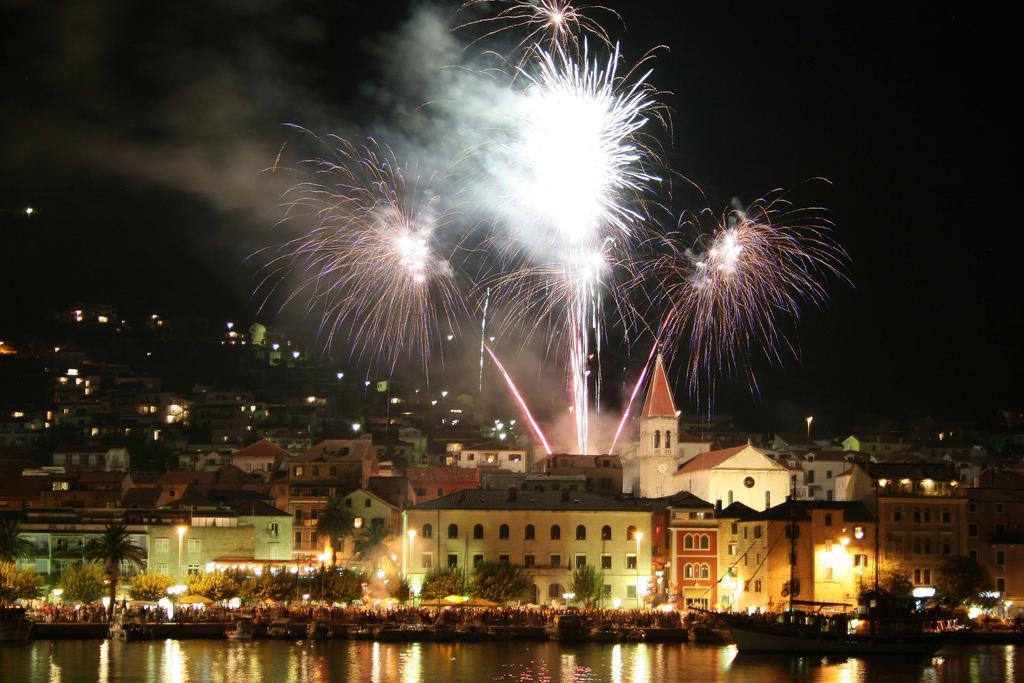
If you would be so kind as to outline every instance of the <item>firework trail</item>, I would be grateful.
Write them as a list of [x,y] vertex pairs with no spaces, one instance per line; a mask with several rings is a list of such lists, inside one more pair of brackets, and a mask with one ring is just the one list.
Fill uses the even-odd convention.
[[492,349],[485,345],[486,350],[504,378],[510,390],[523,412],[535,434],[542,444],[547,454],[551,455],[553,451],[538,424],[533,417],[524,399],[515,385],[511,377]]
[[646,361],[645,361],[640,374],[628,399],[608,450],[607,453],[613,453],[615,447],[630,413],[631,407],[643,385],[652,360],[655,356],[660,344],[659,340],[670,324],[672,318],[670,314],[662,323],[656,334]]
[[602,294],[609,293],[617,309],[625,307],[618,294],[614,270],[629,269],[633,243],[640,242],[644,196],[659,178],[650,172],[654,157],[639,133],[658,109],[653,90],[645,84],[648,73],[628,84],[617,77],[618,49],[614,50],[605,65],[586,57],[579,63],[561,50],[556,55],[538,48],[537,73],[522,72],[528,82],[517,127],[505,149],[511,173],[502,179],[507,201],[514,216],[504,248],[519,264],[507,268],[494,282],[502,300],[513,302],[509,321],[521,329],[539,326],[543,320],[554,320],[566,368],[576,427],[578,452],[586,453],[589,443],[589,383],[587,366],[593,339],[601,334],[603,311]]
[[478,390],[482,395],[483,385],[485,341],[486,333],[487,316],[490,300],[490,288],[488,288],[485,295],[482,313],[481,324],[480,358],[479,363],[479,383]]
[[681,241],[688,228],[697,228],[708,213],[682,219],[683,229],[663,238],[664,252],[653,261],[650,273],[662,285],[670,316],[666,332],[670,348],[685,345],[689,348],[688,372],[691,389],[696,394],[702,379],[708,382],[708,392],[712,391],[716,374],[744,369],[752,388],[757,386],[749,361],[753,351],[760,350],[771,362],[780,362],[783,349],[796,353],[778,325],[779,320],[798,320],[802,304],[822,305],[828,301],[823,281],[832,275],[842,279],[847,255],[831,237],[832,226],[823,218],[821,209],[795,209],[778,190],[758,200],[745,210],[736,205],[718,218],[714,229],[690,248]]
[[492,16],[468,21],[459,26],[457,30],[482,29],[484,34],[474,39],[470,44],[489,39],[506,32],[513,32],[523,35],[508,53],[508,58],[514,59],[518,56],[517,66],[522,67],[538,50],[545,49],[550,52],[561,51],[579,54],[582,41],[588,37],[611,48],[612,42],[606,30],[590,15],[591,11],[603,12],[621,21],[621,16],[610,8],[598,5],[575,4],[569,0],[469,0],[460,7],[461,12],[478,8],[496,7],[501,9]]
[[359,148],[344,140],[332,139],[336,146],[334,160],[320,158],[308,162],[318,179],[296,185],[286,197],[286,221],[312,224],[301,236],[280,246],[280,254],[268,262],[262,287],[272,290],[286,283],[286,275],[298,274],[299,278],[283,305],[303,295],[308,311],[317,311],[328,348],[343,329],[354,353],[393,368],[401,354],[420,355],[425,367],[439,321],[453,325],[463,309],[451,265],[437,253],[437,234],[452,217],[440,204],[439,197],[422,188],[415,168],[400,164],[391,150],[372,141]]

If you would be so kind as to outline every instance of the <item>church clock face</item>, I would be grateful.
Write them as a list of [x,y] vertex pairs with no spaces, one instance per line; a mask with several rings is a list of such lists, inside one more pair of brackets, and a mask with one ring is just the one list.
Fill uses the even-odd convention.
[[662,463],[657,466],[657,470],[660,474],[665,475],[668,471],[668,465],[664,463]]

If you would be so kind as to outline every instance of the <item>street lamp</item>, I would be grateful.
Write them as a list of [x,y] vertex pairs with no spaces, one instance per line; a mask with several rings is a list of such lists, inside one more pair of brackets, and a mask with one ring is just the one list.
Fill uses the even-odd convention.
[[178,539],[178,575],[182,576],[183,550],[183,540],[188,528],[187,526],[181,525],[176,528]]
[[407,533],[409,540],[409,545],[405,560],[405,571],[406,577],[408,576],[413,552],[413,546],[417,533],[415,529],[409,529]]
[[324,552],[317,556],[321,563],[320,572],[321,576],[320,599],[322,605],[324,601],[324,588],[326,564],[333,554],[333,549],[328,545]]
[[640,588],[639,584],[640,568],[640,542],[644,535],[642,531],[635,531],[634,536],[636,543],[636,558],[635,562],[636,574],[636,582],[635,591],[637,603],[638,609],[640,605]]
[[807,439],[810,440],[811,436],[811,428],[814,417],[809,415],[806,419],[806,427]]

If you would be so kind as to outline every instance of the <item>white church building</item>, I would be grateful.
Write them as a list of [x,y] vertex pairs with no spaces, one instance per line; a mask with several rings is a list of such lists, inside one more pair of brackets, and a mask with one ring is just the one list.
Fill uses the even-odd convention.
[[646,498],[660,498],[687,491],[702,499],[724,507],[734,502],[740,502],[756,510],[762,510],[785,501],[790,492],[790,471],[751,445],[711,451],[711,444],[680,433],[678,413],[675,406],[660,354],[656,361],[639,420],[639,441],[620,455],[623,471],[623,492]]

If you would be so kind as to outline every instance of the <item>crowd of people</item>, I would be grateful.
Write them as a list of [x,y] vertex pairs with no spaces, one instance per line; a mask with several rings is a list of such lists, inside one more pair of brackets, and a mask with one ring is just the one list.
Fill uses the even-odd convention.
[[[183,606],[173,610],[172,618],[161,605],[118,603],[116,612],[124,619],[152,623],[228,623],[240,617],[252,619],[254,623],[268,623],[276,619],[286,618],[295,622],[328,621],[356,626],[462,624],[470,623],[482,626],[505,626],[544,627],[552,623],[556,615],[568,613],[581,614],[590,625],[606,625],[618,628],[652,627],[677,628],[684,624],[678,611],[644,610],[613,610],[537,607],[416,607],[402,606],[386,608],[365,606],[329,607],[301,604],[287,606],[269,604],[231,608],[215,605],[201,605]],[[46,605],[28,614],[34,620],[47,623],[97,623],[107,621],[106,609],[100,604],[83,605]]]

